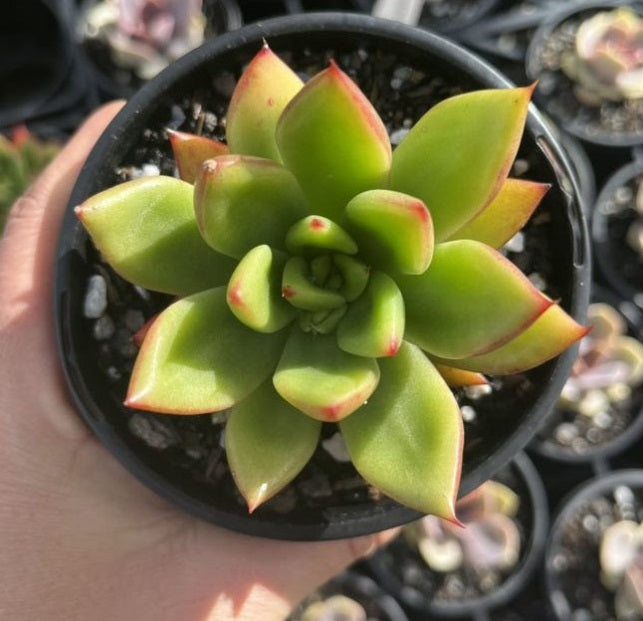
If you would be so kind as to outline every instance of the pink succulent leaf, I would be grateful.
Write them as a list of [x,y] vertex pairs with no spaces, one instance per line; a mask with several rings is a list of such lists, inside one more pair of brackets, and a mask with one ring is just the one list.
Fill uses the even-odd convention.
[[451,388],[487,385],[488,381],[485,376],[479,373],[458,368],[433,361],[434,366],[439,372],[443,378]]
[[428,111],[414,126],[394,151],[389,188],[420,198],[430,210],[435,230],[435,241],[443,241],[480,212],[496,195],[507,177],[519,146],[526,118],[527,110],[533,87],[511,89],[481,90],[443,100]]
[[[379,359],[381,379],[377,389],[360,409],[339,424],[354,466],[366,480],[387,495],[410,508],[455,520],[454,505],[460,478],[463,436],[462,419],[458,405],[451,391],[437,371],[418,347],[404,341],[396,357]],[[391,466],[404,463],[404,467]]]
[[233,93],[226,117],[226,138],[232,152],[267,158],[281,163],[281,158],[275,140],[275,130],[278,120],[287,104],[303,86],[301,79],[265,45],[252,60],[243,73]]
[[336,254],[332,256],[332,261],[339,273],[343,282],[338,291],[348,303],[357,299],[365,289],[368,282],[371,269],[368,265],[357,259],[343,254]]
[[325,251],[332,252],[338,252],[346,254],[355,254],[358,250],[358,246],[348,233],[335,223],[327,218],[313,215],[296,222],[289,230],[285,239],[285,245],[288,251],[294,254],[302,255],[311,254],[315,255]]
[[518,562],[521,544],[520,533],[515,521],[509,517],[500,513],[493,513],[477,521],[467,523],[465,528],[460,529],[459,538],[469,565],[480,570],[508,570],[514,567]]
[[279,150],[285,164],[298,180],[312,207],[312,212],[339,221],[347,202],[359,192],[383,186],[386,180],[391,162],[391,148],[386,129],[370,102],[350,78],[331,62],[330,67],[313,77],[292,100],[285,109],[278,123],[276,137]]
[[347,353],[338,348],[335,334],[326,335],[306,333],[299,329],[293,329],[287,342],[273,378],[275,388],[282,398],[301,411],[315,419],[330,422],[338,422],[362,406],[370,397],[377,386],[379,379],[379,368],[376,360]]
[[510,340],[531,325],[553,302],[536,289],[523,273],[501,254],[484,244],[471,240],[459,240],[440,244],[435,247],[432,263],[428,270],[420,276],[399,276],[396,280],[403,294],[406,307],[406,339],[416,344],[433,356],[452,360],[444,363],[459,366],[454,360],[480,354],[496,348]]
[[224,155],[205,162],[197,179],[194,191],[194,211],[200,232],[207,244],[222,254],[239,259],[257,245],[266,244],[283,251],[286,232],[298,220],[306,215],[306,202],[293,176],[279,164],[267,159],[235,155]]
[[337,341],[340,348],[345,351],[359,356],[372,357],[392,356],[396,355],[402,342],[405,322],[404,303],[401,292],[393,280],[384,273],[375,271],[371,274],[368,284],[363,294],[349,306],[346,313],[339,323],[337,329]]
[[433,249],[433,228],[430,213],[422,201],[411,196],[387,190],[369,190],[356,196],[347,204],[345,216],[349,232],[356,238],[360,249],[360,256],[369,261],[373,265],[383,270],[408,274],[422,274],[427,268],[431,260]]
[[158,176],[142,178],[120,184],[90,197],[75,210],[96,246],[116,272],[131,283],[151,290],[180,295],[185,295],[224,284],[234,269],[235,263],[227,257],[215,253],[202,239],[195,221],[192,203],[193,187],[187,183],[171,177]]
[[491,375],[503,375],[517,373],[533,368],[558,355],[582,338],[587,333],[588,329],[580,325],[574,320],[558,305],[551,305],[534,323],[507,343],[487,353],[457,360],[441,361],[450,364],[456,365],[460,368],[476,371]]
[[550,187],[549,185],[525,180],[508,178],[504,183],[495,198],[480,212],[473,218],[450,236],[448,240],[463,239],[471,239],[479,241],[497,249],[501,247],[522,229]]
[[281,281],[283,268],[287,259],[286,255],[272,249],[265,244],[252,249],[244,256],[231,276],[227,288],[227,302],[230,309],[237,319],[250,328],[263,333],[270,333],[280,330],[294,319],[295,309],[281,296]]
[[320,422],[302,414],[282,399],[275,391],[269,379],[247,397],[232,408],[225,429],[226,456],[236,485],[247,502],[250,513],[292,481],[313,455],[319,439],[321,428]]
[[168,129],[167,131],[172,149],[176,165],[181,179],[189,183],[194,184],[197,177],[205,160],[228,153],[228,147],[223,143],[214,139],[178,131]]
[[177,301],[164,310],[152,324],[144,340],[133,370],[125,404],[133,408],[171,414],[198,414],[221,410],[232,406],[257,388],[273,372],[287,336],[286,331],[269,334],[260,334],[244,326],[230,312],[226,303],[226,292],[224,286],[200,292]]
[[345,305],[346,299],[338,292],[316,284],[312,281],[308,263],[303,257],[293,256],[288,259],[283,270],[281,287],[282,295],[292,306],[303,310],[318,311],[337,309]]

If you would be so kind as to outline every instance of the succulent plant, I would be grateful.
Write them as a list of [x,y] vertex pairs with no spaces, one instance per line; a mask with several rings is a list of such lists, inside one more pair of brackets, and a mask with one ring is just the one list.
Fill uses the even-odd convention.
[[314,602],[307,606],[299,618],[302,621],[368,621],[367,614],[363,606],[353,599],[341,594],[337,594],[327,598]]
[[643,20],[631,9],[624,6],[608,11],[602,11],[583,21],[576,32],[574,52],[563,57],[562,68],[569,77],[576,82],[576,94],[581,101],[589,105],[599,105],[605,101],[619,101],[643,98]]
[[31,134],[25,126],[18,126],[13,130],[8,138],[0,134],[0,233],[3,228],[6,215],[11,205],[26,189],[35,176],[45,167],[61,147],[56,142],[44,141]]
[[201,44],[204,38],[205,18],[201,11],[202,0],[100,0],[90,8],[85,18],[83,35],[87,38],[101,40],[109,46],[114,62],[124,67],[132,69],[143,79],[150,79],[171,62]]
[[631,249],[638,254],[643,261],[643,179],[638,181],[636,188],[636,195],[634,203],[635,218],[628,228],[626,235],[626,240]]
[[305,83],[266,46],[252,60],[238,81],[227,112],[226,144],[201,136],[169,132],[180,177],[158,176],[127,181],[89,198],[75,210],[103,256],[121,276],[138,286],[181,296],[148,325],[132,374],[125,404],[132,408],[172,414],[197,414],[230,409],[225,431],[226,452],[232,474],[251,511],[279,491],[301,471],[318,445],[322,423],[337,423],[354,466],[367,482],[404,505],[452,519],[462,462],[463,427],[459,406],[449,385],[485,383],[484,374],[510,374],[533,367],[558,354],[586,332],[497,250],[524,225],[549,186],[507,177],[521,139],[532,88],[482,90],[447,99],[429,109],[393,152],[386,129],[369,100],[335,62]]

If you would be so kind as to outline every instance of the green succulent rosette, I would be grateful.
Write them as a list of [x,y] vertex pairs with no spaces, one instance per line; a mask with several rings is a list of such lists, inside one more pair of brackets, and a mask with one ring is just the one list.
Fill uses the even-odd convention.
[[266,45],[248,66],[238,82],[228,110],[226,143],[178,132],[169,134],[181,179],[162,176],[132,180],[92,196],[75,210],[98,248],[117,273],[138,286],[181,296],[154,319],[146,332],[133,370],[125,405],[159,413],[198,414],[230,409],[225,435],[226,451],[232,474],[251,511],[283,488],[300,472],[317,447],[323,421],[338,424],[355,467],[368,483],[406,506],[453,520],[464,444],[461,412],[450,387],[485,382],[484,374],[509,374],[531,368],[560,353],[586,332],[497,250],[523,226],[548,188],[545,184],[508,178],[523,130],[532,88],[475,91],[448,99],[429,109],[393,152],[385,127],[366,96],[334,63],[304,84]]

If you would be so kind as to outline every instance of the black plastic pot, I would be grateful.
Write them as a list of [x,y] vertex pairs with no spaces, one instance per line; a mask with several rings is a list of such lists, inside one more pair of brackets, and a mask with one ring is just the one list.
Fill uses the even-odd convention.
[[591,230],[592,241],[596,264],[599,273],[608,285],[626,301],[633,303],[643,313],[643,259],[627,244],[626,237],[629,226],[637,217],[637,213],[632,207],[618,211],[614,207],[617,202],[620,188],[625,188],[635,192],[637,187],[643,182],[643,158],[630,163],[617,171],[610,177],[598,196],[592,215]]
[[543,64],[541,55],[548,38],[562,25],[574,25],[598,12],[613,9],[617,6],[626,4],[639,13],[643,15],[643,2],[636,0],[625,3],[614,0],[577,0],[570,3],[552,5],[543,22],[535,32],[528,48],[525,63],[527,75],[533,80],[539,80],[534,97],[537,104],[550,114],[561,128],[586,142],[613,147],[624,147],[639,144],[643,141],[643,126],[638,118],[638,130],[623,131],[601,127],[599,121],[604,110],[611,109],[620,117],[625,108],[620,103],[610,103],[605,106],[588,106],[578,101],[573,92],[573,82],[558,68],[547,69]]
[[352,569],[341,573],[323,585],[313,594],[304,600],[293,612],[286,621],[299,621],[306,607],[315,602],[327,599],[335,595],[343,595],[355,601],[363,606],[369,620],[384,621],[408,621],[407,615],[394,597],[384,590],[373,580],[356,569]]
[[[358,15],[329,13],[278,18],[222,35],[175,63],[137,93],[106,130],[90,156],[76,184],[64,222],[56,270],[56,319],[62,362],[70,391],[81,415],[116,457],[148,486],[195,515],[228,528],[262,536],[292,539],[327,539],[353,536],[401,524],[417,518],[418,514],[385,498],[375,499],[348,491],[343,499],[331,498],[311,511],[297,505],[286,515],[261,506],[250,517],[235,493],[212,488],[200,477],[189,476],[163,452],[142,445],[129,431],[127,421],[133,412],[121,405],[125,386],[111,386],[98,362],[100,348],[91,336],[91,323],[82,316],[84,290],[99,258],[71,209],[82,200],[116,181],[115,167],[133,162],[144,129],[152,127],[159,131],[172,120],[177,103],[193,92],[207,93],[215,110],[225,111],[227,101],[223,92],[266,39],[277,54],[283,55],[297,70],[305,69],[314,50],[334,55],[341,64],[343,56],[360,48],[377,57],[372,78],[389,82],[395,66],[408,64],[461,89],[508,86],[507,81],[492,68],[454,44],[436,36],[398,24]],[[535,258],[548,264],[550,273],[550,294],[581,321],[587,303],[589,279],[588,240],[576,185],[558,146],[534,109],[530,111],[520,156],[529,161],[534,178],[554,184],[540,208],[550,214],[543,235],[549,251]],[[559,393],[575,355],[570,351],[525,375],[519,392],[509,386],[498,404],[489,403],[484,414],[484,424],[467,428],[461,494],[467,493],[492,476],[528,442]]]
[[[408,611],[424,619],[458,618],[493,619],[493,610],[506,604],[525,588],[540,562],[545,543],[549,521],[549,515],[545,490],[538,472],[525,454],[521,452],[507,468],[507,473],[501,472],[499,480],[505,482],[519,494],[521,505],[518,519],[523,527],[522,534],[523,538],[520,559],[514,571],[496,588],[479,597],[471,598],[464,596],[457,600],[439,600],[433,592],[419,589],[405,581],[403,557],[416,559],[413,563],[417,566],[423,566],[419,555],[404,538],[400,537],[386,548],[376,553],[368,562],[368,566],[380,584],[394,595]],[[427,568],[426,573],[430,575],[431,571]]]
[[[585,483],[571,492],[562,503],[550,532],[545,553],[545,583],[546,593],[555,618],[563,621],[578,618],[606,621],[615,617],[609,606],[604,605],[614,596],[600,583],[600,568],[598,554],[598,546],[602,531],[610,524],[612,519],[624,519],[643,520],[643,470],[633,469],[612,472]],[[629,489],[634,495],[634,503],[622,502],[627,493],[623,489]],[[614,504],[616,517],[609,512],[607,503]],[[624,515],[618,507],[629,504]],[[604,512],[603,523],[597,514],[600,510]],[[601,505],[593,505],[597,500]]]

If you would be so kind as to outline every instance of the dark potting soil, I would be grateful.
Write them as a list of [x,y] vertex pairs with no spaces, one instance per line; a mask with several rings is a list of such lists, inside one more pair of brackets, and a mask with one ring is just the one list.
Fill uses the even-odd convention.
[[490,7],[497,3],[493,0],[426,0],[420,18],[420,25],[429,29],[434,28],[438,30],[452,30],[470,25],[475,19],[480,17],[489,10]]
[[557,584],[569,603],[571,614],[570,618],[597,621],[612,621],[616,618],[614,608],[614,594],[603,585],[600,579],[599,547],[602,536],[606,529],[615,522],[623,520],[643,521],[643,490],[622,485],[616,487],[612,493],[601,495],[578,505],[553,535],[552,546],[548,561],[548,570],[552,572]]
[[540,40],[538,45],[530,51],[529,68],[532,78],[539,80],[535,100],[557,120],[558,125],[588,140],[614,140],[616,144],[629,137],[635,140],[643,138],[643,98],[618,102],[605,102],[600,105],[587,105],[579,100],[574,93],[574,82],[561,70],[561,61],[564,55],[573,54],[576,33],[583,20],[597,13],[599,9],[579,10],[556,26]]
[[402,597],[404,601],[417,610],[426,610],[430,603],[441,604],[466,604],[471,600],[477,599],[497,590],[510,575],[519,569],[524,561],[530,536],[533,531],[533,508],[526,482],[513,466],[502,468],[493,478],[513,490],[521,498],[517,515],[513,518],[518,528],[520,536],[520,551],[519,560],[513,570],[504,571],[487,569],[481,571],[465,564],[454,572],[439,573],[429,568],[415,546],[411,545],[405,537],[401,536],[377,553],[376,562],[382,567],[378,575],[387,574],[391,579],[388,586]]
[[[87,241],[88,263],[94,265],[93,273],[102,275],[107,283],[107,307],[97,318],[86,319],[87,327],[95,336],[96,358],[110,385],[115,410],[123,414],[109,422],[119,429],[168,476],[202,495],[214,495],[227,507],[240,512],[247,510],[228,469],[224,449],[225,413],[184,417],[140,412],[122,406],[137,349],[130,338],[143,322],[171,302],[170,297],[141,290],[123,281],[101,260],[91,242]],[[403,65],[392,55],[367,46],[353,51],[338,49],[322,51],[306,50],[298,56],[276,50],[283,59],[306,79],[325,67],[331,57],[353,77],[377,108],[395,145],[429,107],[463,89],[448,75],[434,73],[429,75],[419,66]],[[225,134],[225,110],[242,66],[217,73],[208,83],[195,87],[180,100],[162,105],[138,143],[114,172],[114,183],[148,172],[173,175],[175,168],[165,131],[167,127],[223,139]],[[291,484],[256,511],[276,514],[306,512],[340,504],[376,502],[380,494],[364,482],[350,463],[336,459],[320,444],[310,462]],[[535,371],[492,381],[490,393],[481,395],[461,390],[456,395],[462,405],[465,422],[465,461],[480,448],[491,452],[498,442],[495,430],[511,426],[533,399],[534,378],[541,376],[542,371]],[[559,235],[551,210],[562,207],[546,199],[524,230],[509,257],[554,299],[560,298],[549,240]],[[522,146],[512,176],[551,180],[539,151]],[[336,426],[328,424],[323,427],[323,439],[327,440],[336,434]]]

